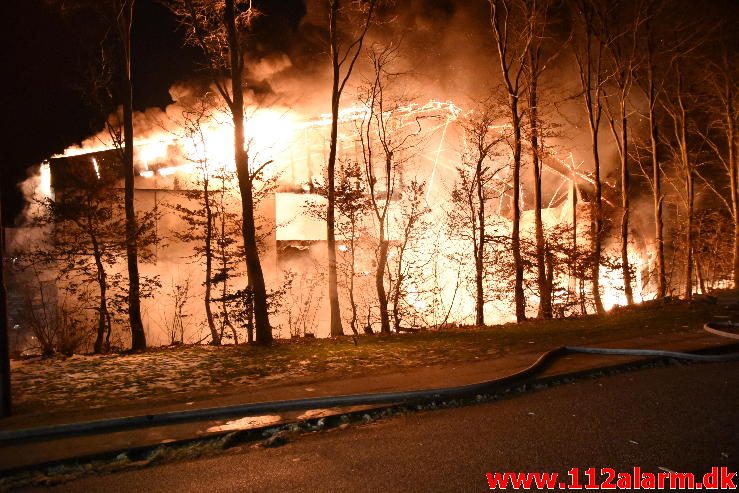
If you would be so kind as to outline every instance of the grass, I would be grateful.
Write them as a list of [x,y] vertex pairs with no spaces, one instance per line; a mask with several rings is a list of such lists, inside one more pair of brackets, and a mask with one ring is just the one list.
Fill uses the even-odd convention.
[[685,303],[675,302],[623,309],[606,315],[475,328],[460,328],[383,337],[375,336],[360,337],[355,347],[351,338],[281,341],[269,348],[242,345],[218,347],[192,346],[150,349],[144,353],[45,359],[36,358],[12,361],[12,381],[17,415],[118,406],[135,402],[184,402],[194,398],[243,392],[257,387],[305,380],[378,373],[390,373],[421,366],[452,364],[495,358],[504,358],[510,353],[537,352],[556,346],[606,343],[619,340],[697,331],[711,316],[721,311],[719,307],[706,302]]

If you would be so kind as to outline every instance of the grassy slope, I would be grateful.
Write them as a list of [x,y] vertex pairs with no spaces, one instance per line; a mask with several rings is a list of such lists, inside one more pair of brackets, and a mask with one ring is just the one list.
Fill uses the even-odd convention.
[[640,306],[602,317],[592,316],[566,320],[536,321],[520,324],[429,332],[387,337],[361,337],[356,347],[349,338],[282,342],[270,348],[243,346],[210,347],[199,346],[153,349],[141,354],[96,356],[77,356],[66,359],[33,359],[13,362],[13,389],[18,413],[23,414],[42,411],[111,406],[139,399],[150,401],[188,400],[193,397],[237,392],[257,386],[294,381],[301,378],[318,378],[374,372],[396,372],[404,368],[504,357],[511,352],[534,352],[560,345],[597,344],[644,336],[694,331],[720,310],[717,306],[704,303]]

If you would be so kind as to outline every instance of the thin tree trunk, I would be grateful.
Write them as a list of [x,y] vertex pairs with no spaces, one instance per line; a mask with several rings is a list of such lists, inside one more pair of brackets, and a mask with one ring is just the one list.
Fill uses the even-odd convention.
[[578,249],[578,220],[577,207],[578,201],[575,170],[573,166],[571,189],[572,199],[572,257],[569,265],[571,284],[575,293],[581,309],[581,314],[586,315],[586,305],[585,301],[582,276],[578,277],[579,272],[578,265],[579,254]]
[[335,169],[337,148],[338,118],[340,99],[340,56],[338,48],[338,34],[336,25],[339,7],[339,0],[332,0],[330,7],[330,37],[332,68],[333,72],[331,109],[332,115],[329,156],[327,166],[328,189],[327,198],[327,247],[328,269],[330,316],[330,333],[332,337],[344,335],[341,318],[338,289],[337,270],[337,261],[335,231]]
[[352,313],[352,317],[350,323],[351,330],[355,337],[359,335],[357,326],[358,316],[354,290],[355,286],[356,265],[355,260],[356,262],[355,256],[356,220],[352,216],[350,246],[351,250],[350,259],[351,264],[350,266],[349,295]]
[[481,156],[477,159],[476,173],[478,209],[478,215],[477,219],[479,235],[477,239],[477,244],[475,249],[476,287],[476,326],[480,327],[485,325],[484,316],[484,262],[485,234],[485,206],[483,172],[483,157]]
[[[602,76],[601,62],[603,45],[598,41],[598,52],[597,57],[593,55],[592,43],[594,38],[592,29],[593,15],[587,10],[585,2],[579,7],[580,13],[583,17],[586,39],[584,40],[585,48],[584,58],[576,57],[580,74],[583,100],[588,118],[591,136],[591,149],[593,157],[593,167],[595,194],[594,199],[591,203],[591,234],[592,250],[591,273],[593,298],[597,314],[605,313],[600,292],[600,270],[602,247],[603,222],[602,215],[602,186],[600,174],[599,137],[599,132],[602,113],[601,90]],[[595,73],[595,81],[592,80]]]
[[[99,244],[93,228],[92,218],[88,214],[87,221],[87,227],[93,249],[93,255],[96,267],[96,275],[99,291],[98,325],[96,337],[93,348],[95,354],[100,354],[109,350],[105,346],[105,337],[108,320],[107,297],[107,277],[102,260],[102,254],[100,250]],[[91,211],[89,203],[87,208]]]
[[205,289],[204,304],[208,326],[211,333],[211,345],[221,345],[221,337],[216,328],[211,306],[212,278],[213,251],[212,249],[213,227],[213,215],[210,201],[209,182],[208,177],[203,175],[203,194],[206,217],[206,227],[204,245],[204,250],[206,266],[205,273]]
[[629,222],[630,204],[629,200],[630,182],[630,174],[628,166],[628,121],[627,117],[625,95],[621,94],[620,102],[621,130],[620,134],[621,146],[621,187],[622,209],[621,234],[621,249],[622,271],[624,285],[624,289],[627,305],[633,305],[633,297],[631,271],[628,255],[629,231]]
[[230,319],[229,315],[227,298],[228,292],[228,257],[226,249],[226,226],[227,216],[224,202],[224,198],[226,191],[226,183],[225,175],[221,175],[220,206],[220,236],[219,241],[220,249],[221,271],[223,277],[222,284],[221,311],[222,321],[224,325],[230,329],[234,338],[234,345],[238,345],[238,334]]
[[529,52],[531,77],[528,94],[529,98],[530,133],[534,182],[535,230],[537,275],[537,280],[540,298],[538,317],[546,319],[552,318],[552,307],[551,290],[547,281],[547,273],[545,257],[545,242],[542,215],[541,165],[539,157],[540,142],[539,144],[538,107],[538,61],[536,57],[536,47],[531,47]]
[[690,164],[687,150],[686,119],[684,108],[680,102],[682,115],[680,128],[681,134],[681,143],[680,141],[681,156],[685,169],[686,182],[685,182],[687,198],[686,215],[686,247],[685,278],[686,282],[684,296],[687,300],[692,297],[693,260],[694,250],[693,245],[694,199],[694,177],[692,168]]
[[598,132],[591,127],[592,145],[592,150],[594,162],[595,197],[592,208],[592,251],[593,257],[591,270],[594,303],[598,314],[603,314],[605,311],[601,298],[599,284],[602,243],[602,233],[603,229],[602,212],[602,186],[600,178],[600,164],[598,138]]
[[7,306],[7,292],[5,284],[4,267],[5,244],[3,215],[2,206],[2,192],[0,189],[0,417],[6,417],[11,415],[11,391],[10,358],[8,331],[9,328]]
[[[226,300],[227,292],[227,281],[224,277],[222,284],[222,295],[221,310],[221,314],[223,321],[224,326],[228,327],[232,333],[234,340],[234,345],[239,345],[238,334],[235,328],[231,322],[229,317],[228,308]],[[225,273],[225,267],[224,270]]]
[[[515,278],[514,290],[516,318],[518,322],[526,320],[526,302],[523,288],[524,274],[523,261],[520,248],[520,219],[521,213],[520,206],[521,184],[520,176],[521,162],[521,115],[519,111],[519,99],[521,92],[520,77],[524,72],[531,36],[526,42],[520,53],[513,55],[512,61],[507,58],[511,49],[508,36],[508,14],[511,7],[504,1],[496,1],[490,0],[490,19],[496,41],[502,75],[505,83],[509,98],[509,106],[513,131],[513,161],[512,165],[513,183],[512,208],[513,220],[511,238],[514,262]],[[517,70],[511,67],[518,63]]]
[[390,329],[387,295],[385,290],[384,279],[389,243],[385,238],[384,218],[380,225],[379,234],[379,240],[378,263],[375,275],[375,284],[378,297],[381,325],[381,334],[390,334]]
[[242,204],[242,232],[248,279],[252,292],[255,326],[256,343],[260,345],[271,345],[273,338],[268,313],[266,287],[257,245],[255,223],[252,179],[249,168],[249,157],[245,149],[244,120],[244,104],[242,83],[243,69],[243,62],[236,29],[234,0],[225,0],[224,20],[228,34],[230,57],[230,68],[232,99],[231,110],[234,128],[235,162]]
[[733,259],[733,269],[734,289],[739,289],[739,191],[738,174],[736,160],[736,144],[735,121],[734,96],[734,89],[732,81],[727,78],[725,99],[727,132],[728,160],[731,191],[731,201],[734,224]]
[[399,304],[400,294],[401,288],[400,290],[401,277],[399,276],[394,287],[392,291],[392,299],[393,307],[392,311],[393,315],[393,327],[396,333],[399,333],[401,330],[401,321]]
[[511,235],[514,261],[515,277],[514,293],[515,297],[515,310],[517,322],[526,321],[526,303],[523,286],[524,269],[520,246],[520,218],[521,214],[520,205],[521,179],[520,181],[521,155],[521,120],[518,107],[519,103],[517,95],[510,95],[510,105],[514,136],[513,177],[513,191],[512,204],[513,214],[512,237]]
[[685,272],[685,286],[684,297],[691,300],[693,289],[692,283],[693,273],[693,231],[694,183],[692,170],[688,169],[686,173],[687,209],[686,214],[686,249]]
[[657,276],[657,299],[665,298],[667,287],[665,269],[664,246],[663,201],[661,181],[662,177],[661,163],[658,144],[659,140],[658,127],[656,116],[657,97],[654,77],[653,48],[652,34],[650,29],[647,53],[647,90],[649,110],[650,142],[651,148],[654,220],[655,228],[655,264]]
[[694,253],[693,257],[694,259],[694,263],[695,275],[698,286],[700,290],[700,294],[705,295],[707,294],[705,279],[703,273],[701,260],[700,259],[700,255]]
[[135,0],[124,0],[120,15],[117,21],[119,26],[124,65],[122,86],[123,102],[123,130],[124,138],[123,161],[124,183],[124,198],[126,222],[126,244],[127,266],[129,281],[128,301],[129,305],[129,319],[133,351],[146,349],[146,338],[141,316],[140,297],[140,279],[138,267],[138,260],[137,241],[138,231],[134,203],[134,146],[132,72],[131,38],[133,11]]

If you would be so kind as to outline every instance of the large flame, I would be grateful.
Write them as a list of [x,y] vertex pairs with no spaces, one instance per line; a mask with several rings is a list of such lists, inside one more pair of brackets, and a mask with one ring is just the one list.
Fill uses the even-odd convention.
[[[412,307],[429,323],[453,322],[470,323],[474,322],[475,298],[469,285],[474,269],[472,259],[451,261],[446,253],[469,251],[469,242],[453,236],[445,224],[451,183],[458,177],[456,170],[462,145],[458,135],[451,128],[464,111],[453,103],[432,100],[425,104],[413,104],[394,109],[392,116],[399,126],[425,121],[428,136],[424,147],[417,149],[408,173],[426,183],[424,195],[434,225],[415,250],[408,252],[412,260],[425,266],[423,279],[410,279],[404,295],[405,302]],[[275,179],[293,186],[289,190],[310,191],[315,183],[322,180],[328,145],[328,130],[332,121],[330,113],[307,119],[290,108],[253,108],[247,109],[244,124],[244,136],[252,170],[263,169],[262,180]],[[172,181],[176,179],[179,187],[191,185],[205,172],[212,176],[235,170],[233,146],[235,132],[228,113],[215,110],[195,128],[188,128],[184,121],[172,128],[137,135],[134,154],[137,175],[143,182],[142,189],[173,188]],[[306,200],[321,204],[321,199],[314,195],[294,193],[280,196],[276,205],[276,241],[319,241],[325,238],[325,225],[305,215]],[[340,158],[345,160],[360,159],[357,155],[356,124],[369,116],[365,106],[350,106],[339,111]],[[620,271],[602,268],[600,278],[603,305],[607,310],[626,303]],[[487,323],[514,321],[510,298],[500,297],[488,300],[485,309]],[[109,149],[113,144],[101,133],[82,145],[68,148],[62,156],[75,156]],[[633,250],[629,256],[636,273],[635,301],[642,301],[643,257]],[[562,208],[553,207],[544,215],[545,229],[552,229],[569,220]],[[47,197],[52,193],[49,167],[44,164],[37,188]],[[533,235],[532,214],[524,214],[523,233]],[[502,227],[493,234],[503,237],[510,234],[510,221],[501,220]],[[532,316],[538,305],[538,297],[532,294],[526,302]],[[364,280],[371,279],[372,269],[366,265],[357,271]],[[558,193],[572,177],[562,175],[560,169]],[[500,213],[506,195],[502,194],[492,209]],[[566,288],[573,281],[566,276],[554,282]],[[494,129],[503,133],[510,127],[501,121]],[[340,242],[339,253],[346,255],[348,246]],[[93,155],[91,162],[100,177],[98,162]],[[501,187],[511,176],[501,173]],[[389,231],[390,239],[396,238],[399,231]],[[237,183],[232,180],[228,186],[235,188]],[[373,252],[366,252],[371,261]],[[499,252],[503,256],[511,252]]]

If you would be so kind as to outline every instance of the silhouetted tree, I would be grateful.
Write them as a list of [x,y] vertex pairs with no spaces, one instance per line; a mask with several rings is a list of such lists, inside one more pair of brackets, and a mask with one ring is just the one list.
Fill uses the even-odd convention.
[[602,91],[606,77],[604,63],[604,39],[599,35],[603,30],[602,7],[598,0],[580,0],[573,7],[573,16],[575,31],[573,49],[577,64],[584,105],[591,136],[591,147],[593,162],[594,197],[591,203],[591,232],[592,248],[591,277],[594,301],[597,313],[601,314],[605,313],[600,292],[600,269],[602,252],[603,222],[602,188],[599,140],[600,126],[603,114],[603,96]]
[[214,86],[228,108],[234,128],[234,157],[242,206],[242,232],[250,293],[253,298],[253,307],[257,344],[268,345],[272,343],[273,336],[269,318],[266,286],[258,249],[257,230],[255,220],[254,182],[261,169],[253,163],[247,149],[245,131],[244,82],[244,56],[251,26],[259,13],[251,1],[236,6],[235,0],[226,0],[222,2],[213,2],[206,0],[171,0],[168,4],[187,31],[187,42],[201,49],[209,64],[209,70]]
[[[327,243],[330,320],[330,332],[333,337],[343,335],[338,291],[336,253],[335,214],[336,203],[335,190],[335,172],[340,101],[347,83],[351,76],[356,63],[363,50],[364,41],[372,21],[379,0],[368,0],[364,2],[358,2],[342,7],[342,0],[329,0],[329,38],[332,73],[331,112],[331,128],[327,166]],[[349,16],[358,27],[357,33],[352,35],[348,40],[342,43],[342,36],[340,32],[339,17],[343,14]]]
[[512,178],[513,182],[511,207],[513,216],[512,221],[511,246],[514,260],[515,278],[514,288],[516,317],[519,322],[526,319],[526,301],[524,291],[524,263],[521,251],[520,226],[521,210],[520,200],[521,192],[522,140],[523,115],[524,109],[521,104],[521,100],[525,93],[526,60],[532,41],[532,19],[528,14],[526,2],[519,0],[489,0],[490,10],[490,19],[499,59],[501,72],[508,99],[508,108],[510,112],[510,121],[512,132]]

